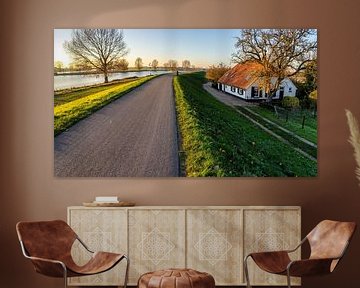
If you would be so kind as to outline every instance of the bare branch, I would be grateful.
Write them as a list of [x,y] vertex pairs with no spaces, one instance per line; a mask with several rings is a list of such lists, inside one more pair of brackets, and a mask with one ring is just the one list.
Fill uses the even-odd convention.
[[[252,61],[260,64],[263,69],[257,72],[259,77],[262,77],[263,86],[270,90],[270,95],[277,91],[281,83],[284,78],[293,76],[305,69],[307,64],[316,59],[317,49],[316,30],[310,29],[244,29],[240,31],[240,38],[238,36],[235,44],[236,52],[232,56],[234,63],[244,63],[248,61]],[[276,76],[276,81],[272,80]]]
[[123,31],[118,29],[74,29],[72,35],[72,39],[64,43],[64,49],[73,57],[75,65],[77,62],[85,67],[90,65],[92,67],[103,72],[105,78],[105,82],[108,82],[108,72],[119,63],[120,59],[125,56],[128,52],[124,38]]

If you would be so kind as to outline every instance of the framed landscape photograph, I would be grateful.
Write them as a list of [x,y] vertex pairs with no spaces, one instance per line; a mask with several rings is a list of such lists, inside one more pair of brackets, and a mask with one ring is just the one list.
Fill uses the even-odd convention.
[[54,176],[59,177],[316,177],[318,172],[317,153],[317,29],[102,29],[54,29]]

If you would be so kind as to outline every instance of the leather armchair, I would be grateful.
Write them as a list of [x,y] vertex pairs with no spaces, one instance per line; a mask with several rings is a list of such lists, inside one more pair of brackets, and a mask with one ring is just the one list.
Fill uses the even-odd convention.
[[[124,258],[127,262],[124,286],[126,288],[128,276],[129,260],[125,254],[121,254],[106,252],[92,252],[65,221],[59,220],[53,221],[27,222],[21,222],[17,223],[16,228],[21,247],[23,254],[26,258],[31,260],[36,272],[47,276],[64,278],[64,286],[67,287],[67,277],[73,277],[86,276],[101,273],[109,270],[116,266]],[[84,266],[78,266],[74,261],[71,255],[71,247],[75,241],[79,241],[84,248],[92,255],[90,259]]]
[[[249,279],[248,267],[247,262],[249,258],[252,258],[259,268],[269,273],[283,275],[287,276],[288,287],[291,288],[291,276],[298,277],[321,275],[332,273],[345,253],[356,228],[356,223],[352,222],[341,222],[328,220],[324,220],[317,225],[301,242],[298,246],[291,250],[281,251],[275,251],[251,253],[244,258],[244,269],[247,287],[251,287]],[[291,261],[289,254],[300,248],[308,240],[311,250],[310,258]]]

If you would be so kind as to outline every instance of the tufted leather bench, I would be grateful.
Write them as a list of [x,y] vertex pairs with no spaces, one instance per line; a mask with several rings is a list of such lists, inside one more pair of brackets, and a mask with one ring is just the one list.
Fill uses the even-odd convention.
[[189,269],[165,269],[167,270],[162,270],[151,272],[146,273],[141,276],[138,281],[138,288],[215,288],[215,281],[212,275],[204,272],[200,272],[195,270]]

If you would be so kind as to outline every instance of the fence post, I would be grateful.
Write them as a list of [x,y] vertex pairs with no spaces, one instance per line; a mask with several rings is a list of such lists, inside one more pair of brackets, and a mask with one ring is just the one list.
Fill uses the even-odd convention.
[[302,129],[304,129],[305,119],[306,118],[304,114],[303,116],[302,125]]

